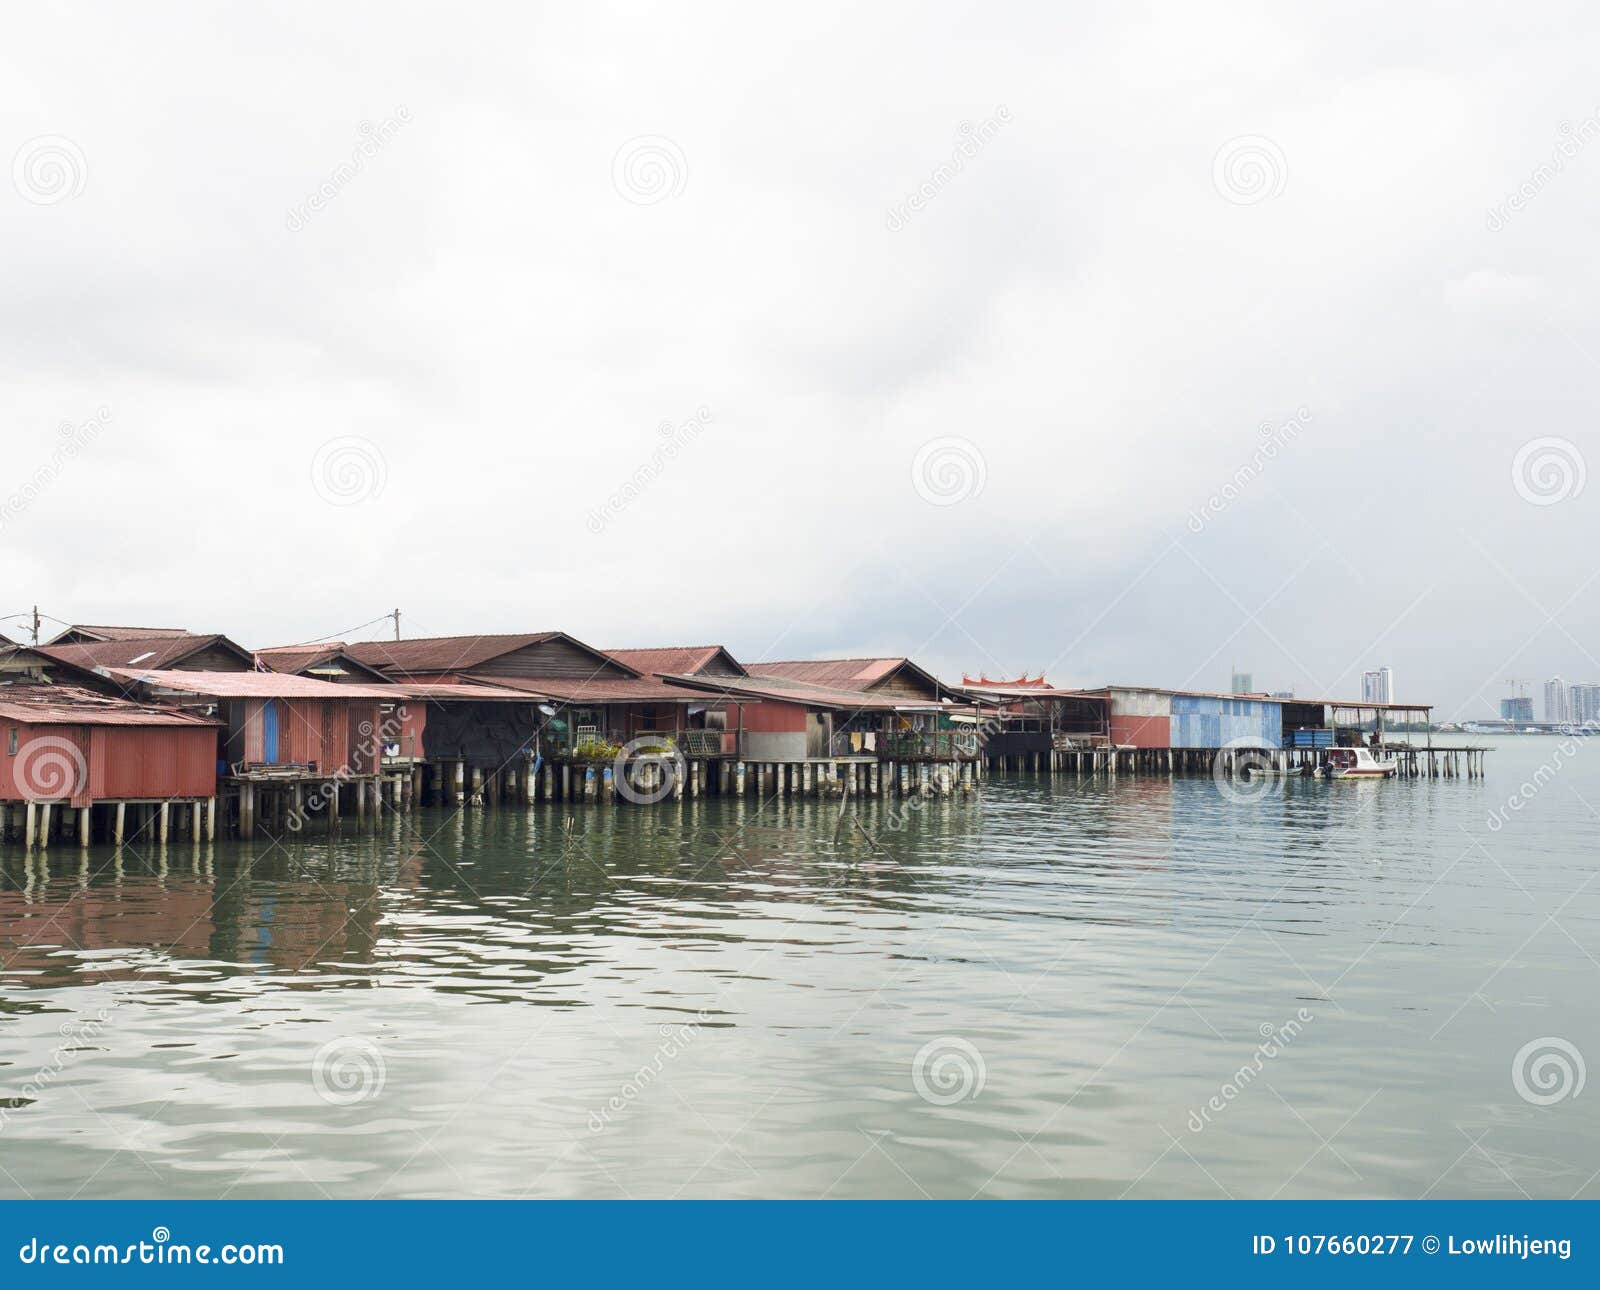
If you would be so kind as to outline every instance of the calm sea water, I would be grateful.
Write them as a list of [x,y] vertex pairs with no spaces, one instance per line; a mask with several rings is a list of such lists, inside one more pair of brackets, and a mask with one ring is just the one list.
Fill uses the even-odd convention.
[[992,778],[979,802],[938,802],[891,829],[876,803],[835,840],[835,804],[689,802],[669,807],[418,814],[375,838],[111,850],[4,856],[0,895],[0,1195],[127,1197],[977,1196],[1593,1196],[1600,1192],[1600,1087],[1580,1090],[1585,1058],[1600,1061],[1600,882],[1596,883],[1600,747],[1532,737],[1498,743],[1485,781],[1276,785],[1260,800],[1234,801],[1205,778]]

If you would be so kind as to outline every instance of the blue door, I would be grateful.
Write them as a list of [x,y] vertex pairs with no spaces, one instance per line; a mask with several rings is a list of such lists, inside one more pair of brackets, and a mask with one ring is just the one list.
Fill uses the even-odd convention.
[[276,764],[278,760],[278,711],[274,700],[268,699],[263,703],[263,761],[267,764]]

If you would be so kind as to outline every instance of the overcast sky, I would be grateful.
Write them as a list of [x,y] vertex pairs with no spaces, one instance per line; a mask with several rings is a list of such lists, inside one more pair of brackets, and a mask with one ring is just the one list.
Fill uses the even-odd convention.
[[399,605],[409,635],[560,628],[602,647],[724,642],[743,658],[906,652],[947,675],[1046,670],[1054,682],[1224,686],[1235,662],[1265,688],[1354,695],[1364,667],[1393,666],[1400,698],[1436,700],[1445,715],[1490,715],[1509,678],[1600,679],[1595,398],[1600,382],[1594,232],[1600,184],[1599,16],[1590,7],[1193,5],[409,6],[232,8],[117,5],[13,8],[0,54],[3,459],[0,504],[0,612],[225,631],[251,647],[337,635]]

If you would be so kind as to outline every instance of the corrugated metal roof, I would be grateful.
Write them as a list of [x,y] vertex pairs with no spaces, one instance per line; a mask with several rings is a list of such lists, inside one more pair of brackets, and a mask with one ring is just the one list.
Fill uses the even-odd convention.
[[842,689],[860,689],[881,680],[899,667],[909,663],[909,658],[862,658],[823,660],[796,660],[755,663],[748,665],[749,674],[763,676],[779,676],[816,685],[836,687]]
[[754,675],[744,678],[679,675],[666,675],[662,678],[670,683],[724,695],[730,699],[768,699],[837,710],[914,711],[934,711],[947,710],[945,705],[932,701],[907,700],[896,696],[813,685],[778,676]]
[[906,657],[897,657],[776,661],[747,664],[749,675],[778,676],[811,684],[847,690],[865,690],[881,683],[902,669],[908,670],[937,693],[948,689],[931,673]]
[[137,640],[184,637],[194,635],[188,629],[78,624],[73,624],[59,633],[50,643],[55,643],[70,635],[79,634],[86,639],[102,641]]
[[235,672],[107,668],[107,673],[120,680],[145,684],[155,688],[219,698],[279,698],[374,699],[393,701],[398,687],[333,683],[284,673],[247,671]]
[[139,666],[148,668],[163,669],[204,650],[220,644],[225,650],[238,653],[242,663],[250,660],[249,652],[219,633],[206,635],[163,636],[61,645],[40,646],[39,653],[65,663],[90,668]]
[[264,648],[256,651],[256,655],[267,667],[276,672],[303,674],[311,670],[332,667],[342,667],[374,684],[384,683],[381,672],[351,655],[342,641],[319,644]]
[[641,673],[664,673],[697,674],[720,655],[742,675],[747,675],[746,669],[721,645],[608,649],[606,653]]
[[676,704],[705,702],[702,696],[688,694],[680,687],[668,684],[655,677],[627,678],[597,678],[590,680],[563,678],[496,678],[496,685],[520,690],[527,697],[541,698],[566,703],[672,703]]
[[174,710],[112,698],[76,687],[56,685],[0,685],[0,717],[26,724],[147,726],[215,726],[219,723]]
[[360,662],[383,671],[428,672],[444,672],[468,669],[527,646],[560,638],[565,634],[556,630],[530,633],[486,635],[468,635],[350,643],[347,648],[349,653]]
[[954,692],[977,699],[990,698],[1004,699],[1051,698],[1104,698],[1104,691],[1086,691],[1036,685],[1014,686],[997,683],[970,683],[959,686],[945,687]]
[[[435,701],[457,701],[466,702],[499,701],[533,702],[542,696],[528,691],[466,681],[415,682],[410,680],[397,682],[383,687],[396,698],[411,698]],[[340,689],[351,688],[341,684]]]

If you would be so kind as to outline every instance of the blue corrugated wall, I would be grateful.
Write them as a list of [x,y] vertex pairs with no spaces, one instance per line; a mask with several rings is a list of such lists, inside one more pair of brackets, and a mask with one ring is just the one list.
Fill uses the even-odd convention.
[[1262,700],[1173,695],[1171,746],[1175,748],[1204,749],[1222,748],[1236,740],[1249,739],[1268,747],[1278,748],[1282,743],[1282,703]]

